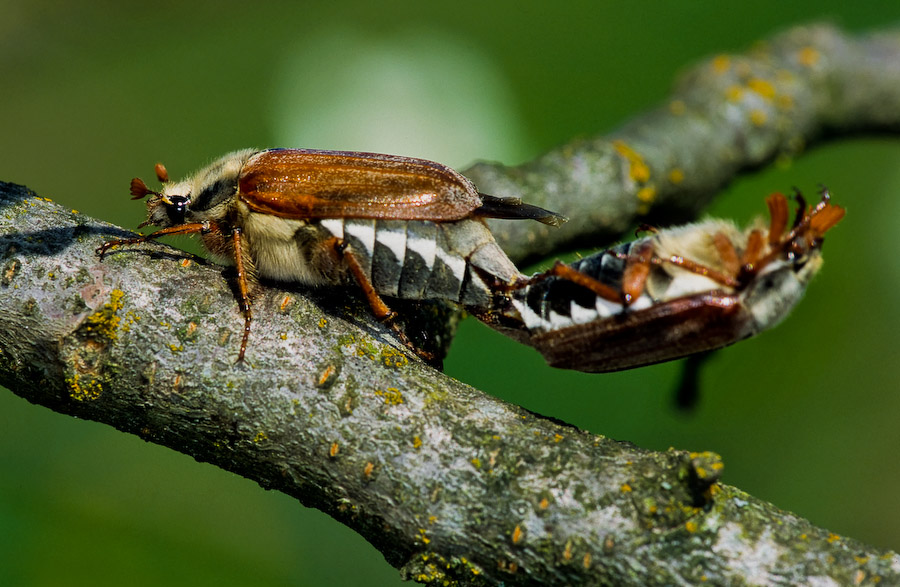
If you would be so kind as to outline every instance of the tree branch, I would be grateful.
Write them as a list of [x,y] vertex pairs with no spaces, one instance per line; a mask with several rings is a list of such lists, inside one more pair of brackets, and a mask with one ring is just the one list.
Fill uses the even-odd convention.
[[[368,312],[353,292],[310,293],[270,288],[257,300],[247,365],[235,365],[242,318],[221,269],[156,243],[113,254],[100,263],[93,251],[104,239],[122,235],[123,230],[80,215],[8,183],[0,186],[0,382],[22,397],[63,413],[103,422],[255,480],[328,513],[362,534],[409,577],[422,582],[538,584],[723,584],[746,581],[795,583],[828,577],[843,585],[877,577],[887,583],[900,581],[900,557],[830,533],[717,481],[722,464],[714,453],[650,452],[550,420],[485,395],[406,356],[389,343],[391,332],[367,321]],[[611,137],[578,142],[517,169],[481,165],[469,171],[482,190],[504,196],[514,192],[572,216],[573,222],[549,241],[538,223],[506,223],[498,232],[517,259],[619,233],[643,213],[665,210],[693,212],[739,169],[757,165],[832,130],[896,129],[900,113],[884,110],[897,104],[900,34],[850,40],[831,28],[797,29],[773,40],[764,53],[713,60],[690,73],[668,106],[630,123]],[[879,99],[868,108],[857,85],[864,82]]]
[[539,259],[561,250],[606,244],[619,238],[639,222],[671,224],[694,218],[721,188],[743,170],[800,154],[808,145],[821,138],[864,131],[895,132],[900,128],[900,29],[854,37],[826,24],[796,27],[761,43],[745,54],[715,56],[686,71],[666,103],[630,121],[612,134],[572,141],[524,165],[509,168],[498,164],[477,164],[464,172],[482,191],[499,196],[517,196],[570,217],[563,231],[524,223],[494,222],[491,226],[504,249],[515,262]]

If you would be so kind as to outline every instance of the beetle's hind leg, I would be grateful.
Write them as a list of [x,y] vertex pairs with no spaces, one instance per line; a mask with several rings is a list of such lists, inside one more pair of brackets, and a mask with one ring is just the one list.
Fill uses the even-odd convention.
[[602,299],[623,305],[623,309],[631,304],[643,293],[654,257],[652,247],[647,243],[625,257],[625,265],[622,275],[622,283],[620,288],[614,287],[594,277],[558,260],[548,270],[529,277],[522,277],[509,284],[501,285],[497,288],[509,292],[525,289],[545,281],[550,278],[556,278],[571,282],[587,289]]
[[335,238],[335,250],[341,257],[361,289],[376,319],[390,327],[401,343],[426,362],[432,363],[435,359],[435,355],[420,348],[413,343],[396,321],[397,314],[392,311],[377,292],[359,260],[351,249],[347,248],[346,243]]

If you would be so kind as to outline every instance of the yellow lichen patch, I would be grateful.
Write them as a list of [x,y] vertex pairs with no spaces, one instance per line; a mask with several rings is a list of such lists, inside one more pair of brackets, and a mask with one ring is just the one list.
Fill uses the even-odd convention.
[[86,377],[82,381],[82,375],[76,374],[65,379],[69,389],[69,394],[72,399],[79,402],[83,402],[96,400],[102,395],[103,389],[101,382],[92,377]]
[[628,493],[632,491],[632,487],[627,483],[623,483],[620,489],[623,493]]
[[337,442],[333,442],[329,448],[329,457],[331,458],[335,458],[339,453],[339,445]]
[[397,388],[387,388],[387,391],[377,390],[375,391],[375,395],[382,398],[387,405],[398,405],[404,403],[404,399],[402,394]]
[[726,55],[719,55],[714,57],[711,63],[712,68],[715,73],[720,75],[726,73],[729,69],[731,65],[731,59]]
[[674,100],[669,103],[669,110],[673,115],[677,116],[681,116],[686,112],[687,108],[685,102],[682,100]]
[[827,542],[832,543],[839,541],[841,539],[839,535],[830,532],[827,538]]
[[477,468],[481,468],[482,464],[480,459],[476,457],[475,457],[470,460],[470,461],[473,466]]
[[862,565],[867,563],[869,561],[869,557],[867,556],[854,556],[854,558],[858,564]]
[[691,533],[695,533],[697,531],[698,527],[697,523],[693,521],[686,521],[685,526],[686,530]]
[[550,503],[548,499],[546,497],[542,498],[538,504],[539,509],[543,510],[548,508]]
[[256,435],[254,436],[253,441],[255,443],[259,443],[268,440],[268,438],[267,434],[263,431],[258,431]]
[[641,183],[648,181],[650,176],[650,170],[644,161],[642,156],[621,140],[615,140],[612,144],[616,150],[629,164],[629,175],[632,180]]
[[375,467],[374,463],[371,462],[367,462],[363,470],[363,475],[366,480],[369,480],[371,477]]
[[185,268],[189,267],[191,264],[191,260],[186,258],[181,261],[181,265]]
[[122,308],[122,299],[125,295],[123,291],[116,289],[110,293],[110,301],[91,315],[85,320],[84,327],[85,331],[93,338],[105,338],[109,340],[115,340],[118,335],[118,331],[121,319],[118,315],[118,311]]
[[319,319],[318,326],[320,328],[325,328],[326,324],[327,326],[327,321],[324,317]]
[[562,556],[565,561],[570,561],[573,555],[572,550],[572,542],[567,540]]
[[422,445],[422,441],[420,437],[417,435],[413,437],[413,445],[414,449],[420,449]]
[[766,99],[771,99],[775,96],[776,92],[774,85],[769,81],[759,78],[751,78],[747,83],[748,88]]
[[811,47],[804,47],[797,52],[797,60],[799,64],[808,67],[813,67],[819,62],[821,55],[819,51]]
[[668,178],[671,183],[677,185],[683,182],[685,175],[683,170],[679,168],[674,168],[668,173]]
[[405,367],[408,363],[407,357],[395,349],[386,346],[382,351],[380,357],[382,362],[385,367],[394,368],[400,368]]
[[751,123],[758,127],[766,124],[768,117],[765,111],[758,109],[753,109],[750,113],[750,119]]
[[589,569],[591,565],[592,561],[592,558],[590,553],[586,553],[583,558],[582,560],[582,564],[585,569]]
[[565,438],[561,435],[557,433],[554,435],[553,441],[556,443],[558,443],[564,439]]
[[431,540],[427,537],[427,533],[425,529],[421,528],[417,531],[419,531],[420,539],[423,544],[429,544]]

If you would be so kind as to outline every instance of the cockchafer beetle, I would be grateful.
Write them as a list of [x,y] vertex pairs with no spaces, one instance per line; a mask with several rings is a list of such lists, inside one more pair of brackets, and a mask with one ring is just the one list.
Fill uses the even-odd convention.
[[[788,200],[778,192],[766,198],[771,218],[767,229],[759,222],[742,232],[733,223],[713,219],[658,231],[647,237],[626,243],[582,259],[567,266],[575,274],[565,279],[553,276],[541,277],[530,285],[511,292],[507,309],[494,309],[493,316],[510,316],[511,335],[535,347],[552,366],[590,372],[609,372],[662,362],[720,348],[757,334],[780,323],[801,298],[822,263],[821,248],[824,234],[842,219],[846,210],[830,203],[829,193],[823,189],[821,201],[809,208],[798,191],[798,208],[792,227],[788,227]],[[580,282],[577,275],[589,278]]]
[[[155,171],[163,189],[153,192],[138,177],[131,181],[131,194],[135,200],[149,195],[147,220],[140,226],[154,225],[162,228],[144,237],[109,241],[96,250],[101,257],[113,246],[139,243],[169,235],[200,234],[204,245],[216,259],[235,266],[245,324],[238,361],[245,356],[252,318],[250,301],[259,277],[316,285],[359,284],[377,319],[390,322],[393,314],[381,297],[448,300],[485,312],[491,309],[497,284],[512,284],[524,278],[494,240],[484,218],[534,219],[553,226],[563,223],[564,217],[513,198],[499,198],[480,193],[469,180],[446,166],[422,159],[369,153],[297,149],[245,150],[232,152],[181,182],[170,181],[166,169],[159,163]],[[395,327],[400,338],[408,345],[404,333]]]

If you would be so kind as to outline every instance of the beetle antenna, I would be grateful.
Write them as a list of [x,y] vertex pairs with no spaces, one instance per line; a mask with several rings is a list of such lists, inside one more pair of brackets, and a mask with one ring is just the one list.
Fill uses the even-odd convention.
[[130,186],[130,192],[132,196],[132,199],[140,199],[148,195],[155,195],[160,196],[159,192],[154,191],[149,189],[143,181],[139,178],[132,178]]
[[160,183],[165,183],[169,182],[169,177],[166,167],[161,163],[157,163],[155,166],[155,173]]

